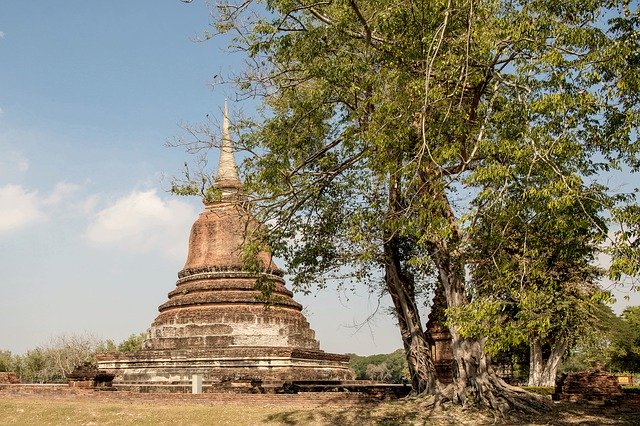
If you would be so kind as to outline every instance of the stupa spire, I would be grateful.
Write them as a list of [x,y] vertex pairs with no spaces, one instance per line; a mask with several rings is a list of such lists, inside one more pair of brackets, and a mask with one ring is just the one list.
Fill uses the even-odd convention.
[[233,152],[233,144],[229,132],[228,108],[226,99],[225,98],[222,132],[222,140],[220,149],[220,153],[217,172],[215,180],[216,182],[216,186],[220,188],[233,187],[237,187],[240,182],[239,178],[238,171]]

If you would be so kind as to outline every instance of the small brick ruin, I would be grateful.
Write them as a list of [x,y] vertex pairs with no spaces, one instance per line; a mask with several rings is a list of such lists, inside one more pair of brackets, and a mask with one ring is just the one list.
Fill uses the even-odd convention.
[[20,378],[16,373],[12,372],[0,372],[0,384],[17,384],[21,383]]
[[96,365],[89,363],[85,363],[78,366],[70,373],[66,375],[70,387],[77,388],[92,388],[105,389],[107,388],[112,389],[112,382],[114,378],[114,374],[109,373],[103,370],[99,370]]
[[441,286],[437,286],[435,292],[431,309],[426,326],[425,336],[431,350],[431,355],[438,380],[444,383],[452,383],[453,379],[452,365],[453,363],[453,354],[451,342],[451,335],[447,327],[443,325],[445,316],[446,300]]
[[[192,375],[202,375],[205,390],[228,383],[276,381],[321,381],[352,380],[355,374],[348,366],[349,356],[323,352],[302,310],[302,306],[293,299],[293,293],[285,287],[284,273],[276,266],[268,250],[261,251],[255,256],[262,273],[248,271],[243,260],[243,250],[247,240],[262,227],[248,210],[242,183],[239,179],[228,129],[228,121],[225,107],[222,141],[215,186],[219,195],[218,199],[205,202],[205,209],[192,226],[186,263],[179,273],[175,289],[168,294],[168,300],[159,307],[159,314],[151,325],[149,338],[144,342],[142,350],[134,353],[107,353],[97,355],[99,368],[115,375],[114,386],[125,389],[160,389],[162,384],[180,387],[191,380]],[[255,284],[259,277],[270,282],[274,304],[267,306]]]
[[553,395],[553,400],[576,402],[586,402],[602,404],[609,404],[616,403],[623,398],[623,392],[616,376],[599,368],[596,368],[581,372],[560,374],[556,381],[555,393]]

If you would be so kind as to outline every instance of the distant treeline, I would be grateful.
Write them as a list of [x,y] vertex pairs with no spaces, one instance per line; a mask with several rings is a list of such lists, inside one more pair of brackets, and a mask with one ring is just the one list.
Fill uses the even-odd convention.
[[356,378],[360,380],[373,380],[394,383],[402,383],[404,378],[409,377],[409,373],[405,354],[403,349],[399,349],[389,354],[379,354],[367,356],[362,356],[354,354],[347,354],[351,357],[349,364],[356,374]]
[[27,351],[25,354],[19,355],[6,350],[0,350],[0,372],[14,372],[20,376],[21,382],[26,383],[47,383],[66,382],[66,374],[70,373],[77,366],[86,362],[95,362],[96,353],[116,351],[125,352],[139,350],[147,334],[141,333],[133,334],[118,344],[111,340],[101,340],[89,334],[75,335],[66,335],[55,337],[48,343]]

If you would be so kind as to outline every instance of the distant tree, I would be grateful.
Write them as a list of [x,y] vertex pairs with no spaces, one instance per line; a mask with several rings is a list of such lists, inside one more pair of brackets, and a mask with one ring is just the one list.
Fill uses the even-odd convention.
[[379,364],[368,364],[366,370],[366,374],[368,379],[378,381],[386,381],[390,379],[391,375],[389,371],[388,367],[386,363]]
[[403,349],[399,349],[389,354],[381,354],[366,356],[361,356],[354,354],[350,354],[350,366],[356,374],[356,378],[362,380],[366,379],[388,381],[392,383],[402,383],[403,377],[408,379],[408,368],[405,355]]
[[148,332],[143,332],[138,334],[133,334],[119,344],[117,348],[118,352],[133,352],[141,350],[143,342],[148,338]]
[[610,355],[609,363],[611,370],[621,372],[640,372],[640,306],[633,306],[625,309],[620,316],[619,329],[612,335],[611,342],[608,351]]
[[98,347],[96,349],[96,353],[109,352],[114,352],[118,351],[118,345],[111,339],[107,339],[100,343]]
[[22,382],[29,383],[42,383],[60,381],[65,378],[57,372],[51,358],[46,351],[40,348],[35,348],[37,349],[30,350],[20,357],[20,366],[18,374],[20,375]]
[[640,206],[634,205],[614,209],[614,217],[620,226],[615,233],[616,243],[609,249],[612,256],[611,275],[613,279],[620,281],[625,277],[637,277],[640,273]]
[[0,350],[0,372],[8,372],[15,371],[15,358],[10,351]]
[[91,363],[95,362],[95,356],[96,350],[101,344],[100,340],[89,334],[74,334],[70,335],[62,335],[53,338],[49,344],[44,349],[46,353],[53,363],[57,375],[63,378],[67,374],[73,371],[76,366],[89,362]]
[[95,363],[95,353],[104,346],[104,342],[89,334],[57,335],[46,344],[28,351],[15,362],[18,367],[16,373],[20,374],[22,382],[35,382],[39,383],[52,382],[64,382],[67,374],[71,372],[77,366],[88,362]]

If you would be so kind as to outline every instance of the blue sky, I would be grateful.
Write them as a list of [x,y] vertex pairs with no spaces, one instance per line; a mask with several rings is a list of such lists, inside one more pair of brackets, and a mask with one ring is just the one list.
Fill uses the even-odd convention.
[[[165,141],[182,134],[180,123],[202,123],[207,115],[221,114],[224,98],[232,93],[210,86],[213,75],[240,68],[242,62],[224,49],[224,42],[197,43],[192,40],[208,27],[208,12],[203,1],[185,5],[178,0],[89,2],[61,1],[0,2],[0,271],[0,349],[20,354],[61,334],[86,333],[118,341],[146,329],[157,314],[157,309],[174,287],[177,273],[184,265],[189,229],[202,207],[199,200],[176,197],[167,192],[171,176],[178,175],[188,155],[180,149],[164,147]],[[378,301],[364,292],[354,295],[321,292],[310,296],[297,295],[324,350],[335,352],[384,353],[402,347],[393,319],[382,312],[362,328],[353,328],[372,313]],[[242,107],[231,103],[231,110]]]

